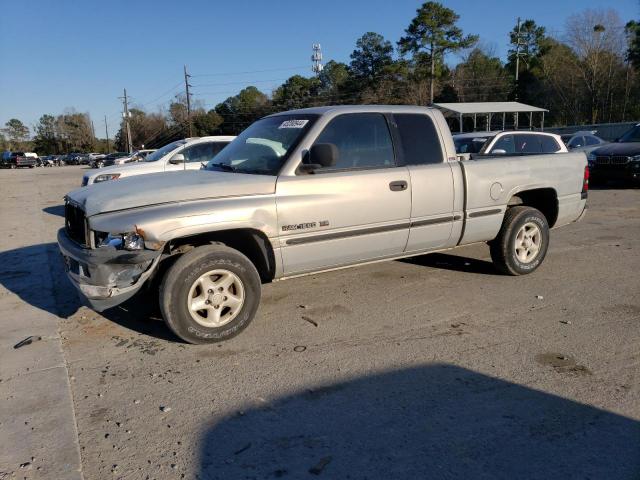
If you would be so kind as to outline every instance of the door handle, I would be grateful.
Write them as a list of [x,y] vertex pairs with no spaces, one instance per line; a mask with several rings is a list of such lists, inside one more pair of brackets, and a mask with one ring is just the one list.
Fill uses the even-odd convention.
[[408,188],[408,184],[406,181],[402,180],[400,181],[394,181],[389,183],[389,187],[391,191],[403,191],[407,189]]

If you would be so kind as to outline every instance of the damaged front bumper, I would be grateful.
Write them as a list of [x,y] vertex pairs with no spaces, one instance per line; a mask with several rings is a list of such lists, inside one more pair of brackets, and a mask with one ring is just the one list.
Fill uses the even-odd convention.
[[69,238],[65,229],[60,229],[58,233],[58,244],[64,260],[67,273],[74,286],[79,290],[93,309],[99,312],[117,305],[132,297],[142,286],[152,274],[159,262],[163,249],[154,250],[126,251],[107,246],[94,249],[84,248]]

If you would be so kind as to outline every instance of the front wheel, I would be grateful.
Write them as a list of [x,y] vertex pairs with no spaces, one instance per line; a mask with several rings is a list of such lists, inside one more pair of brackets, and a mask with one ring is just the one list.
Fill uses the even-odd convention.
[[209,245],[195,248],[181,256],[167,271],[160,288],[160,305],[165,322],[176,335],[187,342],[196,344],[217,342],[229,339],[241,332],[254,318],[260,301],[261,289],[260,277],[255,267],[248,258],[238,251],[222,245]]
[[505,215],[501,229],[497,237],[489,243],[492,260],[497,269],[506,274],[513,275],[521,275],[530,273],[537,269],[545,258],[549,243],[549,227],[545,216],[537,209],[524,206],[516,206],[508,209]]

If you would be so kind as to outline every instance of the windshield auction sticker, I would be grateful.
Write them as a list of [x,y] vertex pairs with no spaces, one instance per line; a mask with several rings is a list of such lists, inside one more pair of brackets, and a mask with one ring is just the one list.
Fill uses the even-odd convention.
[[289,128],[299,129],[304,127],[308,122],[308,120],[287,120],[282,123],[278,128],[280,129]]

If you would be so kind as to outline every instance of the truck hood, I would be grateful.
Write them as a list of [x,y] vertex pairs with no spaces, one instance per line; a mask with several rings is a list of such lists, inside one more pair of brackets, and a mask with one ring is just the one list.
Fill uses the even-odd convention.
[[166,203],[234,196],[261,195],[273,194],[275,190],[276,176],[256,175],[198,170],[150,174],[103,182],[78,189],[66,194],[69,200],[83,208],[87,217],[97,214]]
[[640,142],[629,142],[627,143],[611,143],[596,149],[592,153],[596,155],[608,156],[612,155],[629,156],[633,156],[640,155]]

